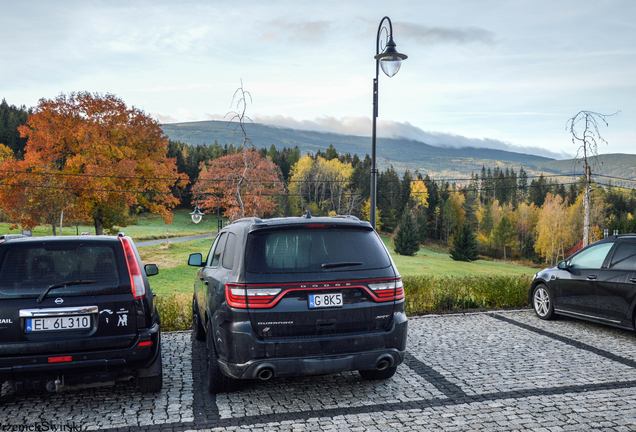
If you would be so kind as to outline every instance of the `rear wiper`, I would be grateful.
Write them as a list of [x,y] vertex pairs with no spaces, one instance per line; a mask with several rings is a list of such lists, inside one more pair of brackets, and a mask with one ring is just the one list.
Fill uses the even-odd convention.
[[332,263],[325,263],[320,266],[324,269],[353,266],[361,265],[364,263],[360,262],[336,262]]
[[92,284],[97,282],[94,280],[77,280],[73,281],[69,281],[48,286],[44,292],[39,296],[36,302],[41,303],[42,301],[50,291],[54,289],[68,287],[66,286],[85,284]]

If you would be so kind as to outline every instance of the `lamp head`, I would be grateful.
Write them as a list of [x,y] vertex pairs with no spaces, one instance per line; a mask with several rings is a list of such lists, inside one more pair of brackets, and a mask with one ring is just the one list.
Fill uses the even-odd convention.
[[408,59],[408,56],[397,51],[395,42],[393,40],[392,36],[390,36],[388,41],[386,47],[382,53],[375,56],[375,59],[378,60],[383,71],[388,77],[394,76],[400,69],[402,60]]
[[196,205],[194,211],[190,213],[192,220],[195,224],[197,224],[201,221],[204,214],[204,213],[201,212],[198,205]]

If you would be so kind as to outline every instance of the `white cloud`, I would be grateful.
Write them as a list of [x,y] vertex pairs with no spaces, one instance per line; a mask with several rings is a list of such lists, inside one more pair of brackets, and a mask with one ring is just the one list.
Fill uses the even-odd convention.
[[169,115],[163,115],[159,113],[153,112],[149,112],[149,116],[161,124],[176,123],[180,122],[179,121],[179,120]]
[[[385,138],[405,138],[438,147],[452,147],[457,148],[470,147],[495,149],[554,158],[559,159],[567,158],[571,156],[561,152],[556,152],[539,147],[531,147],[521,146],[495,139],[487,138],[474,138],[448,133],[425,131],[407,122],[399,122],[379,119],[377,123],[377,136]],[[294,129],[362,136],[371,136],[372,122],[370,118],[362,116],[337,118],[331,117],[323,117],[312,120],[297,120],[287,116],[277,115],[278,116],[255,115],[254,122]]]

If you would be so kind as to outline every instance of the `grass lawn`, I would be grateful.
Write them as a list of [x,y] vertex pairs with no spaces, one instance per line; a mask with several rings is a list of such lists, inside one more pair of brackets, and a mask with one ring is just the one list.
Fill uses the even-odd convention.
[[411,276],[428,275],[437,277],[448,276],[460,277],[465,276],[511,276],[532,275],[536,273],[537,269],[529,267],[525,267],[506,263],[480,260],[472,262],[455,261],[451,259],[449,253],[442,253],[423,248],[412,257],[399,255],[394,252],[389,238],[383,237],[382,239],[389,250],[394,261],[399,271],[402,276]]
[[[168,225],[168,233],[170,237],[181,237],[207,233],[216,232],[217,228],[217,219],[216,215],[206,214],[201,222],[198,225],[193,223],[189,214],[191,210],[187,209],[179,209],[174,212],[172,223]],[[136,241],[159,239],[166,239],[166,225],[160,216],[152,214],[143,214],[138,216],[136,224],[120,228],[119,230],[130,236]],[[78,227],[74,226],[63,226],[62,235],[76,235],[77,233],[88,232],[95,234],[94,226],[80,225]],[[51,227],[46,225],[43,225],[33,228],[33,236],[39,236],[52,235]],[[0,223],[0,235],[5,234],[20,234],[20,229],[10,231],[11,223]]]

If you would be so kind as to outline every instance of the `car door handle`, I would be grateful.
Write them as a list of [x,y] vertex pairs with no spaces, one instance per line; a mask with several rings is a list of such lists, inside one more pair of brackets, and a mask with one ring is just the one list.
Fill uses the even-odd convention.
[[205,285],[209,285],[209,281],[206,280],[204,283]]
[[597,275],[589,275],[588,274],[587,279],[593,280],[597,279]]
[[200,277],[200,280],[203,281],[206,279],[204,277]]
[[636,283],[636,278],[631,278],[630,281],[634,283]]

